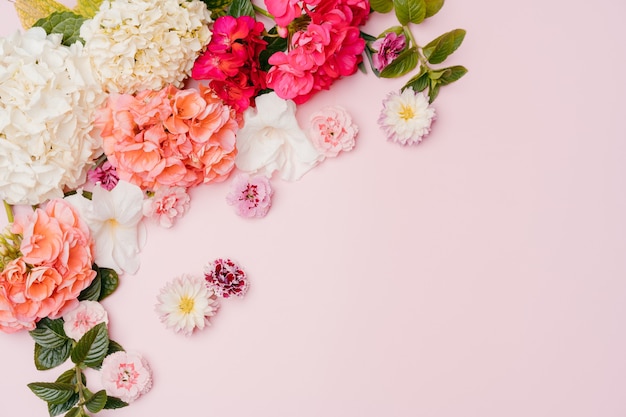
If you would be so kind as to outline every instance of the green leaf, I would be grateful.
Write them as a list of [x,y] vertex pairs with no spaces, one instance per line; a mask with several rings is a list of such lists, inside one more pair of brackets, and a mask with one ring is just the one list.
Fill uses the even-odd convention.
[[54,320],[47,318],[42,318],[37,324],[36,329],[29,331],[29,333],[36,343],[46,348],[58,348],[65,344],[69,339],[66,335],[63,326],[63,320],[59,318]]
[[429,103],[433,103],[437,97],[439,93],[440,88],[440,84],[435,80],[430,79],[432,80],[431,81],[429,89]]
[[425,0],[426,7],[426,11],[425,18],[431,17],[435,15],[443,6],[444,4],[444,0]]
[[81,407],[74,407],[76,408],[72,408],[64,417],[80,417],[84,414],[83,412],[83,408]]
[[78,0],[76,7],[73,10],[78,14],[86,18],[90,18],[94,16],[98,11],[103,0]]
[[116,397],[108,396],[105,404],[104,409],[117,409],[122,408],[128,406],[128,403],[127,403]]
[[99,323],[82,336],[74,348],[71,353],[71,360],[76,364],[83,364],[92,368],[99,368],[103,360],[107,353],[109,342],[108,330],[105,323]]
[[246,15],[255,18],[255,12],[251,0],[233,0],[229,9],[228,14],[234,17],[238,17]]
[[207,6],[208,10],[211,12],[211,16],[214,20],[218,17],[226,15],[228,8],[232,2],[232,0],[202,0]]
[[425,46],[422,51],[430,64],[438,64],[442,62],[460,46],[465,36],[466,31],[462,29],[456,29],[446,33],[438,37]]
[[422,67],[419,73],[415,76],[410,79],[400,90],[403,91],[407,88],[411,88],[415,91],[420,92],[426,89],[429,85],[430,80],[428,70],[424,67]]
[[37,343],[35,344],[34,353],[34,361],[37,370],[46,370],[51,369],[64,363],[69,358],[73,343],[69,338],[63,345],[57,348],[47,348],[42,346]]
[[118,343],[112,340],[109,340],[109,344],[107,352],[107,356],[118,351],[124,351],[124,348]]
[[270,67],[268,60],[275,52],[282,51],[286,51],[288,44],[288,40],[284,38],[277,36],[277,31],[275,26],[269,31],[269,35],[275,35],[273,36],[267,36],[263,38],[267,43],[267,48],[260,52],[259,58],[260,68],[264,71],[268,71]]
[[92,301],[98,301],[100,296],[102,287],[101,282],[101,276],[98,272],[91,284],[80,293],[77,299],[81,301],[87,300]]
[[370,0],[370,5],[372,9],[376,12],[381,13],[386,13],[390,12],[393,8],[394,4],[393,0]]
[[[76,370],[77,369],[73,368],[64,372],[57,378],[55,382],[65,383],[76,384],[77,380],[76,379]],[[79,370],[81,377],[81,381],[83,385],[86,385],[86,378],[84,374],[80,371]]]
[[443,73],[439,79],[439,83],[442,85],[447,85],[452,83],[456,81],[465,75],[469,71],[465,67],[458,65],[443,69]]
[[35,395],[36,395],[41,399],[52,404],[62,404],[69,400],[71,396],[75,393],[74,386],[75,385],[62,383],[37,382],[35,383],[31,383],[27,385]]
[[106,404],[107,400],[107,395],[104,389],[97,392],[86,401],[85,405],[88,410],[93,413],[96,413],[102,410]]
[[425,0],[393,0],[393,4],[395,9],[395,13],[398,20],[401,25],[406,25],[410,22],[417,24],[421,23],[426,16],[426,5]]
[[416,48],[410,48],[400,53],[397,58],[393,61],[380,72],[380,76],[384,78],[396,78],[406,74],[411,71],[417,66],[418,60],[418,53]]
[[61,414],[70,410],[77,403],[79,399],[79,393],[74,393],[67,401],[61,404],[56,404],[48,403],[48,411],[50,416],[53,417]]
[[94,264],[94,270],[96,271],[101,283],[100,295],[97,301],[101,301],[110,295],[115,292],[118,287],[119,283],[119,277],[116,271],[112,269],[108,268],[101,268]]
[[47,34],[56,33],[63,34],[62,45],[69,46],[77,41],[85,42],[80,37],[80,28],[86,19],[72,12],[54,12],[47,17],[38,20],[33,26],[38,26],[44,28]]

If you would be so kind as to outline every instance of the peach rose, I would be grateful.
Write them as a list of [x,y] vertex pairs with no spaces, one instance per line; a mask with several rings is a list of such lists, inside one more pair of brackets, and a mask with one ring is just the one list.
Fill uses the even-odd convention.
[[22,256],[7,263],[0,274],[0,331],[10,333],[25,329],[30,330],[34,329],[38,320],[45,317],[58,318],[67,310],[75,307],[79,293],[89,286],[97,274],[92,268],[93,260],[93,242],[87,225],[82,221],[73,207],[63,200],[50,200],[45,208],[38,208],[31,215],[16,218],[12,231],[23,234],[20,250]]

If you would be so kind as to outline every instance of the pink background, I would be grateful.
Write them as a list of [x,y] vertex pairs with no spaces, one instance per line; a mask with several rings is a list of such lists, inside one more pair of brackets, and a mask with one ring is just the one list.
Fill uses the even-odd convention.
[[[224,201],[229,183],[193,189],[191,211],[170,231],[148,225],[149,241],[142,253],[142,266],[136,276],[123,276],[119,291],[104,302],[111,318],[110,337],[146,356],[155,371],[153,391],[125,409],[99,413],[104,417],[197,415],[222,417],[417,416],[440,417],[626,417],[626,136],[623,123],[626,116],[626,3],[622,0],[529,0],[518,4],[497,0],[448,0],[441,13],[413,30],[422,45],[445,31],[460,27],[469,31],[463,45],[448,61],[467,66],[471,72],[457,84],[444,88],[435,104],[439,117],[430,136],[420,146],[405,148],[386,141],[376,122],[385,93],[400,87],[407,80],[380,80],[358,73],[300,108],[300,120],[326,103],[340,104],[350,110],[361,129],[356,150],[324,163],[294,184],[275,180],[276,195],[273,208],[264,220],[243,220]],[[204,263],[222,255],[239,261],[250,275],[251,287],[246,299],[225,301],[211,328],[187,338],[164,329],[153,309],[158,291],[166,282],[183,273],[201,273]],[[62,371],[36,372],[32,360],[33,343],[27,334],[0,335],[3,358],[0,385],[0,415],[46,416],[46,407],[25,387],[28,382],[53,380]],[[8,35],[19,27],[11,2],[0,2],[1,35]],[[388,16],[372,18],[365,30],[375,35],[392,23]],[[97,386],[97,375],[89,374],[92,385]]]

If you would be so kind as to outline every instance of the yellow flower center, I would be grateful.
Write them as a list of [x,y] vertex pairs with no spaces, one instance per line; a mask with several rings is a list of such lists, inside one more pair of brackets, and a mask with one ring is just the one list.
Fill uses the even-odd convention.
[[194,299],[187,296],[185,296],[181,298],[179,305],[179,310],[184,314],[188,314],[192,312],[195,304]]
[[413,108],[411,106],[404,104],[402,104],[399,113],[399,117],[406,121],[415,117],[415,113]]

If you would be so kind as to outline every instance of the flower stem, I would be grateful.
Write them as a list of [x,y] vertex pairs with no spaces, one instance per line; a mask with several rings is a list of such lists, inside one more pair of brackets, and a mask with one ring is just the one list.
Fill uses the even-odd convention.
[[274,16],[270,14],[270,13],[258,6],[254,4],[252,5],[255,12],[260,14],[268,18],[273,19],[274,19]]
[[7,218],[9,223],[13,223],[14,222],[14,218],[12,206],[5,201],[3,200],[4,205],[7,216]]

